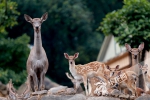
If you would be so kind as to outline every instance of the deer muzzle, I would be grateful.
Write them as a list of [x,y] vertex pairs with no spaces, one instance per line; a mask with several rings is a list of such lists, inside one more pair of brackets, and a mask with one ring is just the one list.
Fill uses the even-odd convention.
[[36,25],[35,30],[38,34],[39,32],[39,27],[37,26]]
[[137,55],[133,55],[133,58],[136,59],[137,59]]

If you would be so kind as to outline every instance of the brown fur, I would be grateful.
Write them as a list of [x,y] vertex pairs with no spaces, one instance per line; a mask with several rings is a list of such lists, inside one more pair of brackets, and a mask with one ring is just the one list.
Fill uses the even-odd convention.
[[27,62],[27,68],[28,76],[30,81],[30,85],[33,91],[44,90],[45,88],[44,80],[46,72],[47,72],[48,68],[48,61],[44,48],[42,47],[41,32],[41,26],[42,22],[46,20],[48,16],[48,13],[46,13],[40,18],[35,18],[33,19],[29,16],[25,14],[24,16],[26,21],[32,24],[33,25],[34,33],[34,45],[30,52]]

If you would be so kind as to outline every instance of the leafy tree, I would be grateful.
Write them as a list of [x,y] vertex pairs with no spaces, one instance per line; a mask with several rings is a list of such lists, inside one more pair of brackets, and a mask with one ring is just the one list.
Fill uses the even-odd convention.
[[[16,18],[17,20],[17,15],[19,15],[19,12],[15,9],[17,9],[17,4],[16,3],[9,0],[8,1],[6,0],[1,0],[0,3],[0,16],[1,14],[0,19],[0,31],[1,35],[0,33],[0,38],[7,35],[7,33],[6,28],[10,27],[11,28],[15,25],[17,24]],[[10,15],[12,16],[9,16]]]
[[[116,11],[114,11],[110,13],[108,13],[101,23],[101,25],[99,28],[99,30],[103,30],[101,31],[106,35],[112,34],[115,36],[116,40],[120,45],[124,45],[126,43],[130,43],[132,47],[138,47],[138,45],[142,42],[146,43],[145,44],[144,49],[142,53],[142,56],[140,61],[144,61],[145,53],[145,51],[150,49],[150,39],[149,41],[150,36],[149,31],[150,33],[150,23],[149,25],[150,19],[150,11],[149,6],[150,8],[150,2],[147,0],[124,0],[124,6],[120,9]],[[144,88],[143,84],[144,83],[140,84],[140,87]],[[142,82],[142,76],[140,76],[140,82]]]
[[12,28],[15,25],[17,25],[17,21],[16,20],[19,13],[16,9],[17,9],[17,5],[16,3],[9,0],[8,1],[4,0],[0,1],[0,37],[0,73],[0,81],[1,81],[6,84],[7,82],[8,84],[9,79],[12,79],[13,82],[16,87],[17,87],[23,83],[25,81],[26,77],[26,63],[27,57],[29,53],[29,47],[27,46],[30,40],[28,36],[26,35],[25,34],[15,39],[13,39],[9,38],[7,34],[8,34],[7,30],[8,28]]
[[84,0],[85,2],[85,3],[89,9],[92,13],[94,17],[94,27],[93,25],[95,31],[99,25],[99,24],[102,20],[102,18],[104,18],[106,14],[114,10],[121,8],[123,4],[123,2],[122,4],[123,0]]
[[150,23],[149,25],[150,17],[149,19],[150,13],[150,8],[149,10],[150,2],[146,0],[124,0],[124,4],[123,8],[116,11],[114,11],[110,13],[108,13],[101,23],[101,25],[99,28],[99,30],[103,30],[101,31],[106,35],[112,34],[115,36],[117,41],[120,45],[124,45],[126,43],[130,43],[132,47],[138,47],[138,45],[142,42],[144,42],[146,46],[145,47],[146,50],[149,50],[150,48],[149,40],[150,34],[149,35],[150,27]]

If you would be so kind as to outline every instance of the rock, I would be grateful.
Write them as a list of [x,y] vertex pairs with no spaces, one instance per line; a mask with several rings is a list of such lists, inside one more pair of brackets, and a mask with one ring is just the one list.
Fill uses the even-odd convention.
[[122,94],[118,96],[120,97],[118,98],[124,98],[125,99],[129,98],[129,95]]
[[145,96],[141,96],[135,99],[136,100],[150,100],[150,95],[143,95]]
[[67,88],[66,90],[66,94],[68,95],[72,95],[77,93],[76,92],[74,88]]
[[7,98],[1,97],[0,96],[0,100],[7,100]]
[[136,97],[134,96],[130,96],[130,100],[134,100]]
[[77,94],[75,95],[69,99],[67,100],[86,100],[86,96],[82,94]]
[[67,100],[73,96],[71,95],[53,95],[51,96],[44,96],[40,99],[43,100]]
[[47,94],[47,90],[43,90],[41,91],[37,91],[32,93],[32,95],[40,95]]
[[60,85],[56,83],[49,79],[50,78],[45,77],[45,81],[44,79],[45,85],[45,90],[48,90],[53,87],[60,86]]
[[[45,90],[48,90],[53,87],[60,86],[60,85],[56,83],[49,79],[50,78],[45,77],[44,81],[45,85]],[[26,84],[25,83],[21,85],[17,91],[18,94],[22,94],[26,88]]]
[[65,93],[67,88],[69,87],[65,86],[57,86],[59,87],[54,87],[48,90],[48,95],[61,95]]
[[[121,100],[119,98],[107,97],[102,96],[98,97],[90,97],[86,100]],[[79,98],[78,100],[80,100]]]
[[5,85],[1,82],[0,83],[0,97],[6,97],[8,91],[7,90],[7,86]]

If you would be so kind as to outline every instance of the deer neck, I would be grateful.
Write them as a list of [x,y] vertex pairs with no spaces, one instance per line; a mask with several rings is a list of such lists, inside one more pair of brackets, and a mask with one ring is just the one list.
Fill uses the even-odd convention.
[[69,69],[71,73],[74,77],[75,79],[77,75],[78,76],[77,72],[75,68],[76,64],[75,66],[75,62],[74,61],[71,65],[69,62]]
[[134,58],[134,56],[133,54],[131,60],[132,58],[132,66],[133,66],[139,63],[139,56],[138,54],[136,58]]
[[42,50],[42,43],[41,36],[41,32],[40,30],[38,34],[35,30],[34,32],[34,44],[35,52],[38,54],[40,54]]

